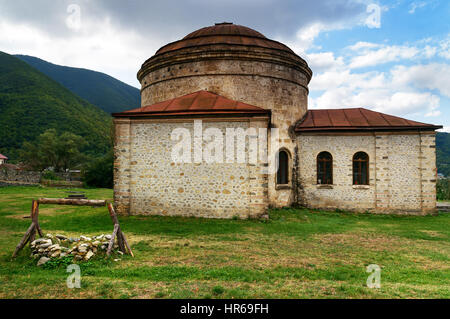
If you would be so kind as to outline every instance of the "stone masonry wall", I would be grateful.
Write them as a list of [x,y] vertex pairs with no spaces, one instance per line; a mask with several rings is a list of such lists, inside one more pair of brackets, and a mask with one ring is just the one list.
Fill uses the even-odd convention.
[[[367,211],[381,213],[407,213],[418,214],[435,212],[436,204],[436,166],[434,133],[369,133],[362,135],[315,135],[303,134],[298,136],[299,158],[299,181],[298,197],[299,203],[307,207],[323,209],[340,209],[363,212]],[[323,151],[329,151],[333,157],[333,186],[316,185],[316,159],[318,154]],[[369,185],[352,186],[352,159],[354,154],[360,151],[366,152],[369,156]]]
[[[336,208],[348,210],[373,210],[375,207],[375,167],[374,163],[375,153],[374,136],[331,136],[323,135],[317,136],[301,135],[298,137],[299,161],[299,183],[301,190],[298,197],[302,205],[313,208],[334,209]],[[366,152],[369,156],[369,173],[370,187],[358,186],[358,188],[354,188],[352,180],[352,159],[354,154],[360,151]],[[317,171],[316,164],[318,154],[324,151],[329,152],[333,157],[333,186],[321,185],[317,185]]]
[[[178,216],[189,216],[213,218],[230,218],[237,216],[241,218],[258,217],[265,214],[268,205],[267,188],[267,176],[259,172],[260,166],[246,163],[175,163],[171,156],[173,146],[177,143],[171,140],[171,132],[177,128],[187,128],[190,132],[193,139],[193,120],[174,121],[154,120],[115,120],[117,136],[115,150],[116,155],[115,166],[115,184],[114,191],[117,210],[120,214]],[[203,130],[210,127],[219,128],[224,135],[227,128],[241,128],[246,129],[251,126],[262,127],[264,122],[242,120],[230,122],[203,122]]]
[[114,158],[115,156],[114,165],[114,201],[118,214],[123,214],[125,215],[130,213],[130,201],[131,197],[130,188],[131,175],[130,168],[131,144],[131,121],[128,119],[114,119],[115,127],[115,135]]
[[422,211],[426,213],[432,213],[436,211],[436,186],[437,178],[436,155],[436,144],[435,139],[436,135],[435,132],[430,133],[424,132],[420,134],[420,141],[421,149],[420,158],[421,180],[422,204]]
[[27,184],[37,184],[40,182],[42,174],[40,172],[28,171],[11,168],[6,165],[0,165],[0,181],[7,182],[15,182]]

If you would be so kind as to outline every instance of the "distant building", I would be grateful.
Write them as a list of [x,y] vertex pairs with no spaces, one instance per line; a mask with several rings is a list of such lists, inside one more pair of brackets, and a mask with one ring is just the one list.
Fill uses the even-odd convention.
[[1,154],[0,155],[0,165],[5,164],[8,159],[7,157]]
[[[308,110],[308,86],[313,74],[305,60],[285,45],[267,38],[255,30],[229,23],[222,23],[195,31],[178,41],[165,45],[143,64],[137,76],[141,83],[142,107],[114,115],[115,131],[114,200],[118,213],[136,215],[194,216],[212,218],[267,217],[268,208],[296,205],[317,209],[341,209],[358,212],[427,214],[436,211],[436,188],[435,131],[443,126],[421,123],[361,108]],[[240,130],[240,137],[257,140],[259,151],[270,155],[260,157],[257,162],[235,160],[233,138],[224,142],[224,136]],[[191,152],[181,161],[175,156],[180,148]],[[246,157],[255,156],[254,147],[245,145]],[[189,141],[174,149],[180,136]],[[218,146],[211,149],[212,136]],[[210,161],[213,150],[216,157]],[[204,130],[197,125],[201,121]]]
[[440,173],[437,174],[439,180],[440,179],[445,179],[445,178],[444,174]]

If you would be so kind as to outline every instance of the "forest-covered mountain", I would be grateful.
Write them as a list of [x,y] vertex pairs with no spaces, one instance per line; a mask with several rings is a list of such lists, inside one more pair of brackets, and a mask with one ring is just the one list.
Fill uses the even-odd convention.
[[437,164],[438,172],[446,176],[446,177],[450,177],[450,133],[444,133],[438,132],[436,136],[436,144]]
[[19,150],[25,141],[34,141],[42,133],[48,129],[53,128],[60,132],[68,131],[84,137],[88,144],[83,151],[89,154],[105,154],[110,148],[110,141],[111,119],[110,115],[76,95],[58,83],[16,57],[0,52],[0,152],[14,161],[18,160]]
[[97,106],[108,113],[113,113],[140,107],[140,93],[139,89],[126,84],[108,75],[98,72],[90,70],[56,65],[45,61],[35,57],[20,55],[15,55],[17,57],[62,85],[63,86],[90,103]]

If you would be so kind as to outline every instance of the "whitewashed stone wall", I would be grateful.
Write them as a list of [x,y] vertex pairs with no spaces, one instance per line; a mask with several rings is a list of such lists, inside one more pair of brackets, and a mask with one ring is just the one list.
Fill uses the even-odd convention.
[[[260,169],[263,164],[254,165],[247,163],[175,163],[171,158],[172,147],[177,143],[171,140],[171,134],[173,130],[180,127],[189,129],[194,138],[193,120],[187,120],[183,122],[159,121],[133,121],[116,119],[115,174],[115,203],[119,214],[131,214],[175,216],[189,216],[213,218],[232,218],[236,216],[240,218],[259,217],[265,214],[268,206],[267,185],[267,175],[261,174]],[[246,129],[251,126],[267,126],[267,121],[203,122],[203,130],[212,127],[219,128],[225,136],[226,128],[239,128]]]
[[[328,209],[339,209],[362,212],[366,211],[382,213],[410,213],[417,214],[434,212],[436,207],[436,176],[435,139],[434,132],[414,133],[382,133],[355,135],[319,135],[303,134],[299,135],[297,140],[298,144],[299,171],[298,178],[298,200],[300,204],[311,208]],[[352,176],[352,159],[354,154],[361,151],[366,152],[369,156],[369,185],[354,186]],[[317,185],[317,172],[316,163],[317,155],[324,150],[333,155],[333,186]]]

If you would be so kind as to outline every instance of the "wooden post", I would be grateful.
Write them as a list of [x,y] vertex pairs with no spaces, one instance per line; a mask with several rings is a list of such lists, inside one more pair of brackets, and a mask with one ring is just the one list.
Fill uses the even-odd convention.
[[135,256],[134,255],[127,241],[125,236],[120,227],[120,226],[117,215],[115,212],[113,205],[109,202],[107,205],[110,215],[111,218],[115,226],[117,225],[118,227],[116,235],[120,251],[121,251],[125,254],[129,253],[133,258]]
[[[16,248],[11,258],[15,258],[20,250],[29,242],[33,242],[35,238],[36,232],[38,229],[38,224],[37,220],[38,212],[38,205],[37,201],[33,200],[32,202],[31,215],[32,223],[26,232],[22,239],[16,247]],[[41,236],[41,232],[39,232]]]
[[129,245],[123,232],[121,232],[122,237],[127,249],[128,249],[129,254],[133,257],[134,257],[134,255]]
[[29,240],[31,233],[35,228],[35,226],[33,222],[28,229],[24,236],[18,245],[17,245],[15,250],[12,256],[12,258],[14,258],[16,257],[18,252],[24,247]]
[[119,225],[117,224],[115,225],[114,226],[114,230],[111,237],[107,251],[107,255],[110,256],[112,250],[114,245],[115,239],[116,236],[119,229]]
[[37,229],[36,216],[36,210],[38,209],[38,205],[39,205],[34,199],[32,202],[31,214],[31,218],[32,222],[35,226],[30,235],[30,240],[29,238],[30,243],[34,241],[36,236]]

